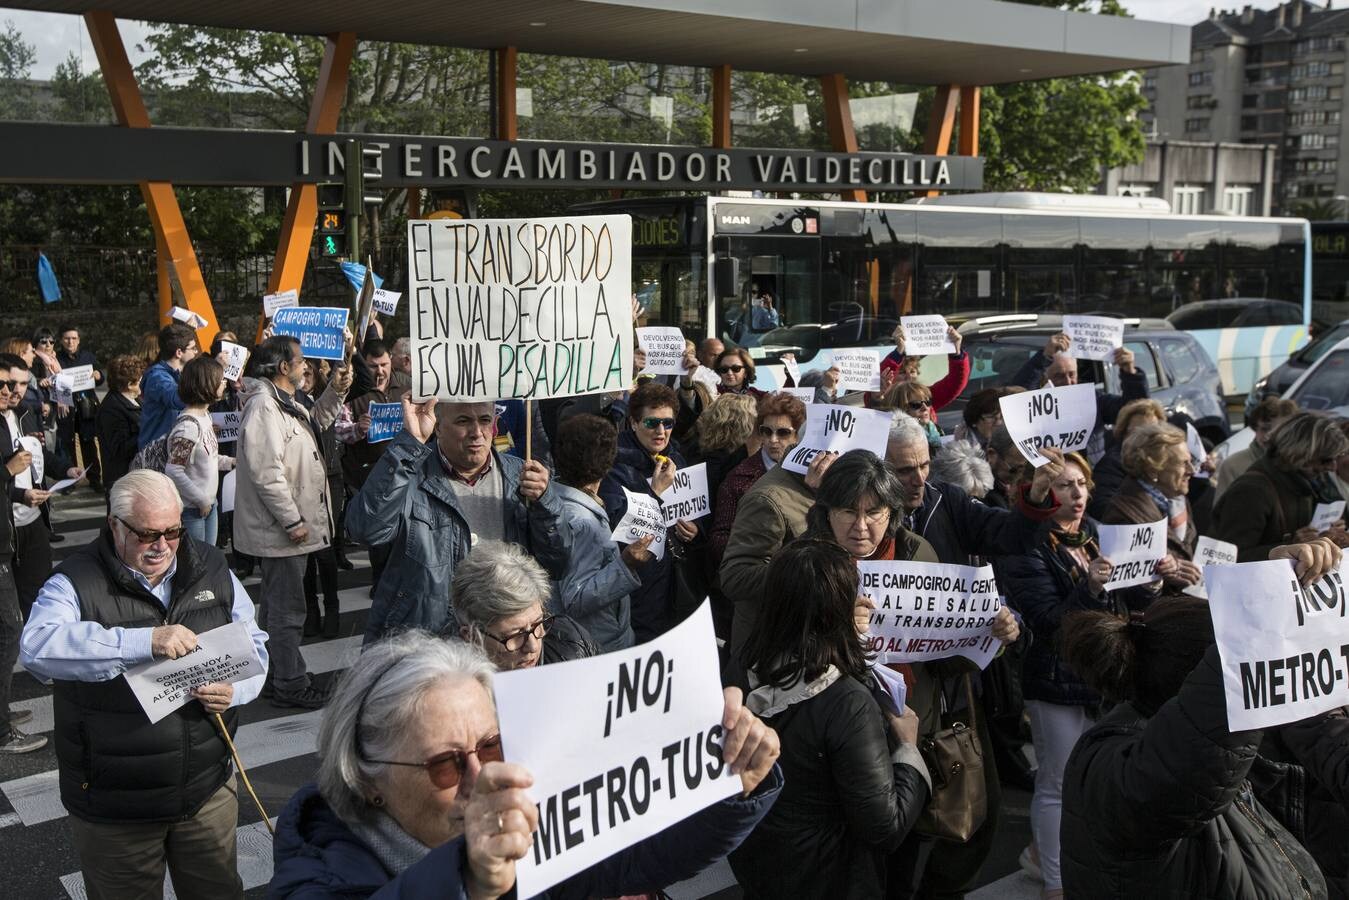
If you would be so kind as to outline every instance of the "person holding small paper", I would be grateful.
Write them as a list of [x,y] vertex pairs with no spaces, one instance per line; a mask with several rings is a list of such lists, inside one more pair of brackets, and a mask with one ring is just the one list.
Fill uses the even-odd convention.
[[[954,351],[948,354],[948,373],[930,387],[934,411],[940,410],[959,397],[968,383],[971,367],[969,356],[962,348],[963,338],[955,328],[947,326],[947,338],[954,346]],[[900,383],[918,380],[922,357],[905,355],[905,343],[902,325],[897,325],[892,336],[896,346],[880,363],[881,385],[880,397],[884,397],[892,387]],[[871,399],[869,393],[863,400]]]
[[150,660],[181,658],[196,649],[198,635],[234,622],[244,622],[264,670],[268,661],[268,637],[254,622],[252,601],[218,549],[189,538],[181,522],[182,505],[173,481],[158,471],[136,470],[122,477],[109,489],[111,513],[99,537],[64,560],[44,585],[21,638],[21,659],[28,672],[54,681],[55,742],[62,801],[68,812],[88,896],[93,900],[160,895],[166,864],[179,897],[236,899],[243,895],[236,863],[238,811],[230,754],[213,718],[218,712],[232,733],[238,725],[237,708],[257,697],[265,676],[261,674],[234,684],[210,683],[193,688],[191,701],[152,725],[122,673]]
[[[341,683],[319,726],[317,783],[302,787],[279,816],[273,848],[274,872],[267,896],[277,900],[327,898],[492,898],[515,895],[515,861],[530,852],[539,822],[537,806],[527,793],[534,781],[527,768],[507,762],[492,695],[493,664],[479,649],[460,641],[448,641],[414,630],[373,643],[359,656]],[[538,895],[546,900],[581,900],[649,892],[692,877],[736,848],[763,818],[782,792],[778,736],[742,704],[739,690],[729,688],[722,717],[724,758],[740,775],[743,790],[595,864]],[[569,715],[563,708],[548,714]]]
[[157,362],[146,370],[141,382],[141,429],[138,435],[138,449],[167,434],[171,428],[183,406],[177,388],[181,371],[186,363],[201,354],[195,331],[179,322],[171,322],[158,333],[159,358]]
[[119,355],[108,363],[108,392],[100,407],[96,423],[96,431],[100,448],[105,486],[110,487],[127,472],[136,453],[141,414],[140,397],[140,381],[145,368],[140,360],[130,355]]
[[[96,493],[103,491],[95,429],[98,406],[97,394],[93,388],[74,392],[74,407],[58,421],[58,439],[61,444],[61,452],[68,460],[78,460],[74,443],[78,441],[89,485]],[[104,373],[91,350],[81,347],[81,335],[78,328],[69,323],[60,327],[58,334],[61,346],[56,352],[58,362],[63,370],[86,366],[92,367],[94,385],[104,383]]]
[[221,473],[234,469],[234,457],[220,454],[217,437],[208,410],[210,405],[222,398],[225,386],[222,365],[212,357],[203,355],[192,360],[183,368],[178,387],[184,407],[168,436],[165,472],[174,482],[183,501],[183,524],[193,539],[215,546],[218,532],[219,513],[216,503]]

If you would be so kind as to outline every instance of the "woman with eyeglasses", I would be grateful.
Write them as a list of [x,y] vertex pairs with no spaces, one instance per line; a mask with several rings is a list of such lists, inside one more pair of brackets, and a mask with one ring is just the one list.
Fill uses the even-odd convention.
[[756,376],[755,363],[746,349],[738,347],[724,350],[717,358],[715,370],[722,380],[717,389],[718,394],[749,394],[757,399],[763,396],[765,392],[753,386]]
[[[526,768],[506,762],[491,690],[494,666],[479,649],[413,630],[366,646],[324,709],[317,742],[318,782],[302,787],[279,816],[273,849],[275,868],[267,896],[274,898],[493,898],[515,894],[515,861],[529,852],[538,823],[537,807],[526,792],[534,781]],[[656,889],[691,877],[738,846],[778,798],[782,785],[777,736],[741,704],[739,690],[727,689],[724,712],[726,762],[740,771],[743,790],[652,836],[597,863],[538,895],[553,900],[622,896]]]
[[34,331],[31,343],[35,358],[31,365],[32,377],[41,393],[44,402],[48,407],[49,413],[43,418],[44,428],[54,428],[55,416],[55,406],[51,393],[54,378],[62,370],[56,356],[56,335],[50,328],[40,327]]
[[785,393],[766,394],[758,403],[755,427],[759,442],[758,452],[751,454],[728,473],[716,493],[713,523],[710,539],[711,552],[718,566],[723,556],[741,499],[766,472],[780,463],[789,449],[798,443],[800,430],[805,425],[806,407],[797,397]]

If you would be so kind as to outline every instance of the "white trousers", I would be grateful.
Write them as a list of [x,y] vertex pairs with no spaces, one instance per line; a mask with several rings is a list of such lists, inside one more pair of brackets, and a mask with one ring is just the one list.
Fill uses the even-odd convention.
[[1062,810],[1063,778],[1067,760],[1078,739],[1092,724],[1083,707],[1028,700],[1025,705],[1030,718],[1037,768],[1030,814],[1032,829],[1046,890],[1063,889],[1060,862],[1060,826]]

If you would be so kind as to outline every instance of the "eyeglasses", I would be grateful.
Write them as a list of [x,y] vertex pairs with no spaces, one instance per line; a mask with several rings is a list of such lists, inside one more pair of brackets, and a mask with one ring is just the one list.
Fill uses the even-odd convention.
[[151,545],[163,538],[170,542],[178,540],[184,535],[185,527],[181,524],[162,530],[145,530],[139,529],[117,516],[118,521],[129,531],[134,534],[140,543],[146,545]]
[[36,342],[40,345],[54,345],[54,338],[41,338]]
[[741,373],[746,368],[742,365],[729,365],[727,366],[718,367],[716,371],[720,374],[732,373],[737,374]]
[[531,634],[535,639],[543,639],[547,634],[555,620],[554,616],[548,615],[529,627],[518,631],[504,637],[499,637],[483,629],[483,634],[499,643],[509,652],[517,652],[524,648]]
[[21,385],[25,390],[29,382],[26,380],[0,380],[0,385],[11,391],[18,389]]
[[677,421],[673,418],[668,418],[646,417],[641,420],[642,426],[648,430],[655,430],[662,427],[666,430],[672,430]]
[[791,438],[795,433],[795,429],[789,428],[779,428],[775,429],[765,425],[758,427],[758,432],[761,437],[768,439],[775,437],[780,440],[786,440]]
[[891,514],[890,508],[883,507],[869,511],[859,516],[858,510],[843,508],[833,508],[829,509],[829,515],[849,527],[855,526],[860,518],[869,526],[875,526],[887,521]]
[[920,400],[912,401],[907,404],[908,409],[916,411],[927,408],[931,408],[933,404],[930,399]]

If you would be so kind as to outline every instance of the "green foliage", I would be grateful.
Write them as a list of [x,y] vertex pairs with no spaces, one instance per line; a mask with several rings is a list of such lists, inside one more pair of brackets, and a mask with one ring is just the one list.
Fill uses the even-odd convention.
[[1291,208],[1288,214],[1314,221],[1326,221],[1341,220],[1345,218],[1345,208],[1342,201],[1338,201],[1333,198],[1319,198],[1296,201],[1291,204]]
[[6,20],[4,29],[0,34],[0,120],[25,120],[34,118],[36,111],[32,86],[28,81],[36,56],[35,46],[25,41],[12,20]]

